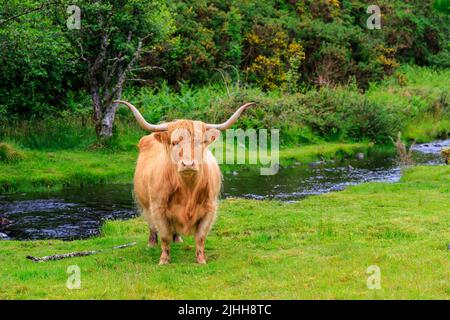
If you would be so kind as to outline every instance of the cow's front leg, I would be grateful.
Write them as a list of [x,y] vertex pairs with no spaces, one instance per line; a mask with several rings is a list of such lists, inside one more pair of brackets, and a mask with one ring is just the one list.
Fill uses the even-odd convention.
[[158,230],[161,241],[161,248],[162,250],[159,262],[160,265],[163,265],[169,263],[170,259],[170,243],[172,239],[173,234],[170,230],[169,226],[167,222],[163,222]]
[[156,240],[158,235],[161,241],[161,248],[162,250],[159,262],[160,266],[169,263],[170,259],[170,241],[172,240],[173,232],[170,227],[170,223],[167,219],[166,211],[166,207],[156,202],[152,204],[151,211],[151,220],[152,222],[150,234],[150,239],[152,236],[152,230],[157,231],[156,236]]
[[198,225],[195,235],[196,249],[196,255],[197,263],[202,264],[206,264],[205,247],[206,236],[207,236],[210,230],[215,217],[215,213],[210,213],[204,217]]
[[195,237],[196,244],[196,255],[197,263],[202,264],[206,264],[206,258],[204,250],[205,240],[206,240],[205,236],[199,236],[201,235]]
[[154,247],[157,246],[158,242],[158,235],[156,229],[152,228],[150,228],[149,231],[150,231],[149,236],[148,246],[150,247]]
[[170,260],[170,238],[166,237],[161,237],[161,246],[162,250],[159,262],[159,266],[160,265],[168,264]]
[[156,227],[153,222],[151,217],[151,213],[150,209],[145,209],[144,207],[143,212],[143,216],[146,221],[147,221],[149,229],[149,236],[148,243],[148,247],[153,247],[157,246],[158,242],[158,236]]

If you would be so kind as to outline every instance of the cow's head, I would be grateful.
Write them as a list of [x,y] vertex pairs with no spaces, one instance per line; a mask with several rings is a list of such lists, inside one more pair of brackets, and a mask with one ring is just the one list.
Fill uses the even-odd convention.
[[137,121],[142,128],[147,131],[153,132],[155,139],[164,145],[166,151],[176,166],[178,172],[184,175],[194,175],[201,169],[207,147],[220,136],[220,132],[229,128],[235,123],[244,110],[255,104],[251,103],[243,104],[226,122],[219,124],[208,124],[200,121],[184,120],[179,120],[168,123],[154,125],[147,122],[133,105],[125,101],[117,100],[114,102],[126,104],[133,113]]

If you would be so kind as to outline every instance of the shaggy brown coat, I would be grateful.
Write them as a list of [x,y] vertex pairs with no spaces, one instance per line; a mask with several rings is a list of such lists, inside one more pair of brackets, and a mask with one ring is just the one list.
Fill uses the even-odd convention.
[[[170,241],[179,239],[177,234],[195,235],[197,263],[206,263],[204,251],[205,240],[216,217],[217,201],[221,186],[221,173],[215,158],[208,149],[208,145],[217,138],[220,133],[215,129],[207,129],[204,123],[197,121],[179,120],[168,124],[168,130],[163,132],[156,132],[142,138],[139,143],[139,153],[134,180],[134,186],[135,198],[150,228],[149,246],[157,245],[157,234],[159,234],[162,245],[160,264],[168,263],[170,256]],[[171,156],[174,147],[178,141],[174,141],[173,134],[177,129],[184,129],[190,132],[192,138],[190,144],[193,149],[197,142],[201,155],[201,162],[198,166],[198,170],[187,174],[179,171]],[[200,141],[196,141],[193,137],[201,137]],[[183,157],[181,151],[179,156]]]

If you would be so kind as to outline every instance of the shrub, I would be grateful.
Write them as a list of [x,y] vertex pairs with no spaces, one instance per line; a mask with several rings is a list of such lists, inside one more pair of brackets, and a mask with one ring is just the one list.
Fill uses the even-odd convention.
[[317,134],[328,139],[342,139],[363,140],[368,139],[380,142],[386,142],[393,133],[397,131],[402,118],[399,111],[391,109],[386,106],[370,101],[353,86],[334,89],[327,87],[322,88],[317,91],[309,91],[302,99],[302,104],[304,105],[303,116],[305,122]]

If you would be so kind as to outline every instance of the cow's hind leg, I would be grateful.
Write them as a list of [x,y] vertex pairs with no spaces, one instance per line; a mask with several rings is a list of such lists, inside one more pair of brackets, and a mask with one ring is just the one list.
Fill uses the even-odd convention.
[[177,233],[173,234],[173,242],[176,243],[182,243],[183,241],[182,237],[178,234]]
[[210,230],[215,217],[215,213],[210,213],[203,218],[198,225],[197,228],[195,235],[196,249],[196,255],[197,263],[202,264],[206,264],[206,259],[204,247],[205,245],[206,237],[208,234]]

